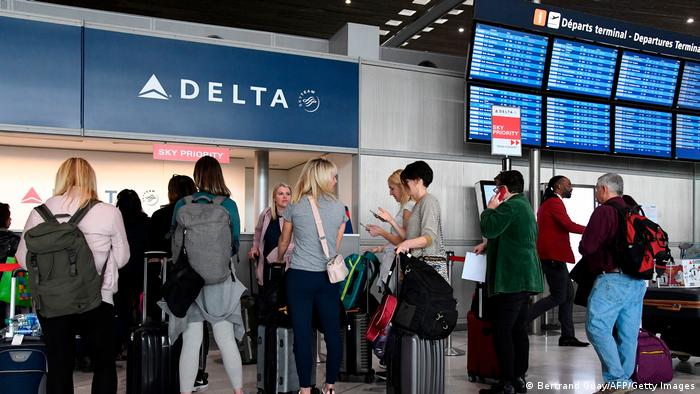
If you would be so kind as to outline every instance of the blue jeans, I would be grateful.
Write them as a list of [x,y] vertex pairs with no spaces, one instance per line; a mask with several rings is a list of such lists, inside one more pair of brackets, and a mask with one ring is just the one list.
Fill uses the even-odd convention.
[[[632,382],[631,377],[634,371],[637,346],[638,334],[641,322],[643,299],[646,289],[645,282],[621,273],[608,273],[599,275],[596,280],[588,300],[588,313],[586,327],[587,335],[599,357],[602,367],[602,375],[606,384],[629,387]],[[617,326],[617,337],[613,337],[613,326]]]

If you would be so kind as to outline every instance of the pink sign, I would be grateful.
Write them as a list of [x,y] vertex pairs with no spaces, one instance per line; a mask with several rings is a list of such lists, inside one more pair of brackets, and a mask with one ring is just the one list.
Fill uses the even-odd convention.
[[154,144],[153,149],[153,158],[157,160],[176,161],[196,161],[204,156],[210,156],[216,159],[221,164],[230,163],[229,150],[225,148],[180,145],[162,144]]

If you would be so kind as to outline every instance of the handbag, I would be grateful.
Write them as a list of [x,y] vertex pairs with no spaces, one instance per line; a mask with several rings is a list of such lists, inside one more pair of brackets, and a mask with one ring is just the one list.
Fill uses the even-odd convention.
[[199,294],[205,283],[203,278],[191,267],[184,244],[181,249],[179,257],[173,267],[164,284],[162,289],[163,297],[171,313],[178,318],[184,318],[188,310]]
[[349,272],[342,255],[337,254],[331,258],[329,254],[329,250],[319,211],[314,198],[310,196],[308,196],[318,233],[322,248],[325,256],[328,260],[326,267],[330,283],[338,283],[343,281],[347,276]]

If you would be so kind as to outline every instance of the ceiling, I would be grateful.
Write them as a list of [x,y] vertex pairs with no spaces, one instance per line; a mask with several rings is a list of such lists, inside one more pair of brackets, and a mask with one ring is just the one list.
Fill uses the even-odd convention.
[[[240,28],[328,39],[346,23],[351,22],[378,26],[389,33],[380,37],[382,43],[413,22],[444,0],[428,0],[426,5],[416,4],[427,0],[351,0],[350,4],[346,4],[346,0],[178,0],[52,0],[46,2],[94,9]],[[542,4],[554,5],[597,15],[692,35],[700,36],[700,0],[541,0]],[[408,39],[403,47],[409,49],[464,56],[470,37],[473,11],[472,0],[465,0],[454,7],[452,12],[459,15],[447,14],[434,17],[446,19],[443,24],[431,23],[432,31],[428,32],[419,31],[420,38]],[[410,16],[399,15],[400,10],[416,11]],[[401,21],[399,26],[385,25],[388,20]],[[694,24],[685,23],[690,16],[698,20]],[[496,0],[475,0],[480,1],[500,1]]]

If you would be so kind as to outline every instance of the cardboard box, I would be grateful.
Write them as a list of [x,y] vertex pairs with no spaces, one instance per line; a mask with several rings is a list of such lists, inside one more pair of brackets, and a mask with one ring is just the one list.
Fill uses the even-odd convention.
[[689,288],[696,287],[700,287],[700,259],[687,259],[676,262],[672,265],[667,265],[665,271],[658,279],[658,286],[679,287],[684,287]]

